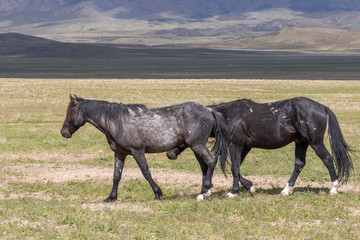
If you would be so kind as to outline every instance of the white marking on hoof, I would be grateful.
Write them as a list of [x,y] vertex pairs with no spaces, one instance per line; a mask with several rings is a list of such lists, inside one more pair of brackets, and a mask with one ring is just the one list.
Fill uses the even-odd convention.
[[204,198],[205,200],[209,200],[212,193],[209,189],[208,192],[204,194]]
[[210,190],[208,190],[208,192],[204,194],[199,194],[196,199],[198,202],[203,201],[205,199],[209,199],[211,195],[212,194]]
[[333,183],[332,181],[332,185],[335,187],[337,187],[339,183],[338,179],[337,181],[336,179]]
[[249,191],[251,195],[255,195],[256,193],[256,189],[253,185],[251,188],[250,186],[250,191]]
[[209,189],[208,192],[203,195],[206,197],[210,197],[212,193]]
[[234,194],[230,192],[228,193],[227,193],[226,197],[229,198],[234,198],[238,196],[238,194],[236,193]]
[[338,194],[337,189],[338,188],[334,187],[330,190],[330,195],[334,195]]
[[287,196],[291,195],[293,191],[293,187],[290,187],[288,183],[287,183],[286,187],[282,190],[281,195],[283,196]]
[[334,180],[336,181],[332,182],[333,187],[332,188],[330,191],[330,195],[334,195],[338,194],[337,189],[338,184],[339,184],[338,180]]
[[204,200],[204,195],[203,194],[199,194],[196,199],[197,202],[200,202]]

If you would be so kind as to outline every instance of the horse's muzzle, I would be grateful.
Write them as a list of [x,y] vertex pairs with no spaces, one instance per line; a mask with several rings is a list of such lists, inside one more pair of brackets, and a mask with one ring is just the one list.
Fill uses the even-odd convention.
[[63,137],[67,138],[71,138],[72,137],[72,133],[71,135],[70,132],[64,129],[61,129],[61,133]]

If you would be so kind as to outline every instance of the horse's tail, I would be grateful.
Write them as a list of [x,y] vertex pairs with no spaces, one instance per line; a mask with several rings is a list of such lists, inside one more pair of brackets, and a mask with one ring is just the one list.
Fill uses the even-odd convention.
[[329,123],[328,127],[329,139],[333,157],[334,157],[337,170],[337,174],[340,181],[347,182],[350,175],[350,170],[354,170],[353,169],[352,159],[350,153],[355,152],[351,148],[345,141],[342,134],[339,124],[335,115],[328,107],[325,107],[327,114],[329,117]]
[[215,140],[214,144],[212,148],[212,152],[215,154],[216,160],[217,162],[219,155],[220,157],[220,162],[221,168],[226,178],[226,173],[227,153],[227,144],[226,131],[226,127],[225,120],[221,113],[220,113],[213,109],[211,109],[211,111],[215,119],[215,124],[213,130],[213,134],[215,138]]

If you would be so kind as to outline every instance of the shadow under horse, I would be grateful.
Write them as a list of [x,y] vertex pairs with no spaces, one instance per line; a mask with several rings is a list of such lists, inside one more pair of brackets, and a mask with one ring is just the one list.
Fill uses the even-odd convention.
[[[91,124],[104,133],[111,148],[115,156],[115,161],[112,190],[105,202],[115,201],[117,198],[118,186],[122,175],[125,159],[128,155],[132,155],[135,159],[145,178],[151,186],[154,192],[156,200],[160,200],[162,193],[161,189],[153,180],[145,157],[145,153],[155,153],[168,151],[184,143],[191,148],[200,164],[203,177],[201,190],[198,200],[202,200],[206,196],[211,194],[210,188],[212,187],[212,175],[219,155],[222,163],[226,162],[227,155],[227,144],[225,136],[225,121],[221,114],[210,108],[194,102],[190,102],[159,108],[148,108],[144,105],[136,104],[128,105],[96,100],[89,100],[70,96],[70,102],[68,106],[66,118],[63,124],[61,131],[62,136],[69,138],[82,126],[86,123]],[[212,150],[215,155],[212,155],[207,146],[207,141],[210,135],[215,136],[215,142]],[[222,168],[225,174],[225,164],[222,164]]]
[[[295,142],[295,166],[292,174],[286,186],[282,191],[281,194],[286,196],[292,193],[296,181],[299,175],[306,163],[306,152],[308,147],[311,146],[317,155],[323,162],[329,171],[332,187],[329,194],[336,194],[338,185],[341,181],[346,183],[353,168],[351,154],[352,150],[344,139],[335,114],[327,107],[313,100],[303,97],[299,97],[286,100],[269,103],[257,103],[247,99],[238,100],[211,106],[212,108],[221,113],[226,120],[227,130],[228,147],[231,159],[231,169],[233,177],[233,186],[231,192],[227,194],[230,198],[236,196],[240,189],[239,182],[252,194],[256,193],[252,183],[240,175],[240,166],[252,148],[273,149],[280,148],[292,142]],[[184,144],[166,153],[169,159],[175,159],[187,146]],[[323,143],[327,125],[332,156],[328,151]],[[334,161],[336,166],[336,171],[334,165]]]

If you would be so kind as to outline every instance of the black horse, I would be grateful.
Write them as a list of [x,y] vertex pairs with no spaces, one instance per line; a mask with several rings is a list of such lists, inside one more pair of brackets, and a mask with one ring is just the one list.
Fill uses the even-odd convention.
[[[151,186],[154,192],[156,200],[160,200],[162,192],[158,185],[153,181],[144,153],[153,153],[164,152],[183,144],[190,146],[200,164],[203,176],[201,192],[197,200],[201,200],[212,192],[209,190],[212,186],[211,180],[213,171],[219,155],[222,163],[226,161],[227,154],[227,150],[225,134],[225,120],[220,114],[210,108],[197,103],[189,102],[161,108],[150,109],[143,105],[128,105],[95,100],[88,100],[76,97],[75,98],[70,95],[70,102],[67,111],[67,115],[60,133],[67,138],[71,138],[72,134],[87,122],[91,124],[104,133],[111,148],[115,154],[115,161],[113,182],[113,186],[110,195],[104,202],[116,201],[117,197],[118,186],[121,178],[126,156],[131,155],[134,157],[144,176]],[[215,137],[215,143],[213,147],[214,157],[210,152],[206,145],[208,139],[211,134]],[[222,164],[224,172],[225,164]]]
[[[352,151],[344,139],[335,114],[327,107],[319,103],[304,97],[299,97],[291,99],[269,103],[260,104],[247,99],[238,100],[211,106],[215,110],[222,113],[227,123],[227,135],[229,152],[231,157],[231,169],[233,177],[233,186],[231,191],[227,196],[234,197],[239,191],[239,181],[249,191],[254,194],[255,190],[251,182],[240,175],[240,166],[249,152],[253,148],[273,149],[280,148],[294,141],[295,143],[295,166],[291,177],[281,194],[286,196],[292,193],[294,185],[299,175],[306,163],[306,152],[309,145],[313,148],[315,152],[323,162],[328,169],[333,186],[329,194],[336,194],[339,181],[347,182],[351,169],[353,169],[352,160],[350,154]],[[166,153],[170,159],[175,159],[187,146],[184,144]],[[330,144],[332,151],[332,156],[328,151],[323,142],[328,121],[329,123],[328,129]],[[333,161],[335,163],[337,171],[336,173]]]

